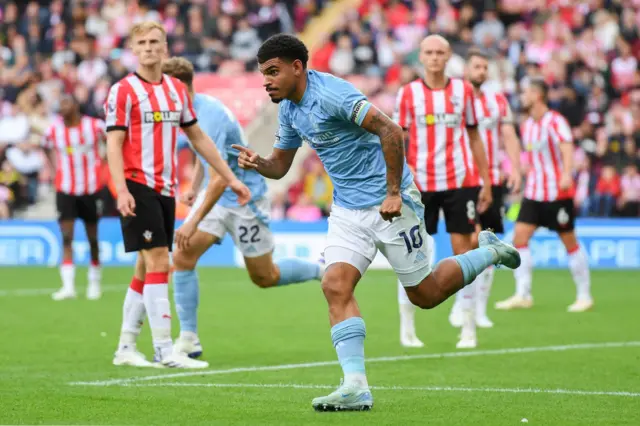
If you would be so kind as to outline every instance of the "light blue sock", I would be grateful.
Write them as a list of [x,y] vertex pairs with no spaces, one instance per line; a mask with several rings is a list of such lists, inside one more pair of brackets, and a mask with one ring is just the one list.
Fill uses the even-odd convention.
[[495,264],[497,255],[495,251],[487,247],[481,247],[463,254],[455,256],[454,258],[460,266],[463,272],[464,284],[467,285],[473,282],[476,277],[489,266]]
[[199,291],[198,278],[194,269],[187,271],[175,271],[173,275],[174,295],[174,299],[176,306],[176,310],[179,318],[181,331],[189,331],[195,333],[197,332],[197,310],[199,302]]
[[311,262],[295,258],[288,258],[277,261],[276,263],[280,271],[280,278],[277,284],[278,286],[282,286],[296,283],[300,283],[314,279],[319,279],[320,275],[320,266],[316,263]]
[[338,356],[339,361],[345,376],[352,374],[365,374],[364,353],[364,342],[366,331],[364,320],[359,317],[351,317],[333,326],[331,330],[331,337]]

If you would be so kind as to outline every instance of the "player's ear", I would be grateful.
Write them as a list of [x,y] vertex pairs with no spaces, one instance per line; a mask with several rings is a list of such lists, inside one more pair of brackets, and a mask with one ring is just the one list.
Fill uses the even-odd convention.
[[295,59],[292,64],[294,69],[294,73],[296,77],[301,75],[304,69],[302,62],[298,59]]

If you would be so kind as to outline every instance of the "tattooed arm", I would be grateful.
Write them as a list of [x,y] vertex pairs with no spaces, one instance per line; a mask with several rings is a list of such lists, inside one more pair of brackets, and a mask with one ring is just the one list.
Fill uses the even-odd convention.
[[380,139],[387,168],[387,192],[388,196],[399,196],[401,183],[403,174],[404,158],[404,136],[402,128],[374,106],[371,106],[363,120],[361,126],[370,133],[377,135]]

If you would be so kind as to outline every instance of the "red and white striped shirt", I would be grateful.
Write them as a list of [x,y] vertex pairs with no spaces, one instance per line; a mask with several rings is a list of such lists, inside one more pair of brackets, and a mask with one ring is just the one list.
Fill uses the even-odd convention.
[[105,104],[107,132],[111,130],[127,130],[123,147],[124,169],[126,179],[146,185],[162,195],[175,197],[177,158],[176,152],[178,129],[197,123],[196,115],[186,87],[180,80],[164,74],[160,83],[150,83],[134,73],[127,76],[112,86]]
[[573,186],[566,190],[560,190],[559,185],[563,169],[563,164],[560,145],[566,143],[573,143],[573,139],[571,129],[565,118],[557,112],[549,109],[538,122],[530,117],[521,126],[522,142],[527,155],[530,168],[527,177],[524,195],[528,199],[547,202],[573,198],[574,190]]
[[101,120],[83,115],[78,126],[66,127],[61,117],[57,118],[46,133],[43,146],[54,151],[56,155],[56,170],[55,185],[58,192],[76,196],[94,194],[104,186],[100,176],[101,159],[100,152],[100,143],[104,142],[105,136],[105,123]]
[[[501,158],[502,152],[501,145],[502,133],[501,128],[503,124],[513,124],[513,115],[506,97],[501,93],[496,92],[482,91],[481,95],[475,97],[475,107],[478,124],[478,129],[483,142],[486,155],[487,155],[491,185],[498,186],[502,184],[501,165]],[[468,186],[478,186],[482,184],[482,180],[479,176],[479,172],[477,166],[473,160],[472,156],[468,156],[471,177],[466,182]],[[465,131],[465,138],[468,145],[469,137]]]
[[464,138],[465,128],[477,125],[474,107],[474,98],[472,86],[460,78],[451,78],[444,89],[431,90],[422,79],[416,80],[402,87],[397,95],[394,119],[400,126],[409,131],[409,142],[406,162],[416,171],[415,182],[422,192],[444,191],[461,188],[467,175],[467,165],[470,152]]

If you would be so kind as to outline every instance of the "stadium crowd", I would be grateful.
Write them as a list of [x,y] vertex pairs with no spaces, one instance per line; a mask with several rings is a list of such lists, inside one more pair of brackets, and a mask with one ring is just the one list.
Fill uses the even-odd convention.
[[[640,53],[640,0],[364,0],[359,8],[349,13],[313,56],[310,67],[348,78],[388,114],[392,112],[398,87],[422,74],[417,51],[420,40],[429,33],[443,33],[451,42],[454,54],[447,71],[453,76],[463,75],[465,53],[472,45],[480,45],[492,55],[491,87],[506,94],[515,112],[519,111],[518,91],[528,78],[541,75],[550,84],[550,105],[563,113],[571,124],[576,141],[575,176],[577,187],[575,199],[581,216],[640,216],[640,70],[637,63]],[[99,116],[110,84],[130,72],[136,65],[126,46],[126,34],[131,24],[148,18],[162,22],[170,33],[170,54],[188,57],[199,71],[223,72],[227,63],[241,64],[245,71],[255,72],[255,53],[263,39],[278,32],[300,31],[311,16],[321,10],[324,0],[180,0],[135,0],[11,2],[0,0],[0,213],[1,219],[38,201],[38,183],[52,180],[51,168],[39,146],[62,93],[73,93],[87,115]],[[314,220],[327,214],[331,201],[332,186],[316,156],[310,156],[299,171],[301,178],[284,194],[273,195],[273,219]]]

